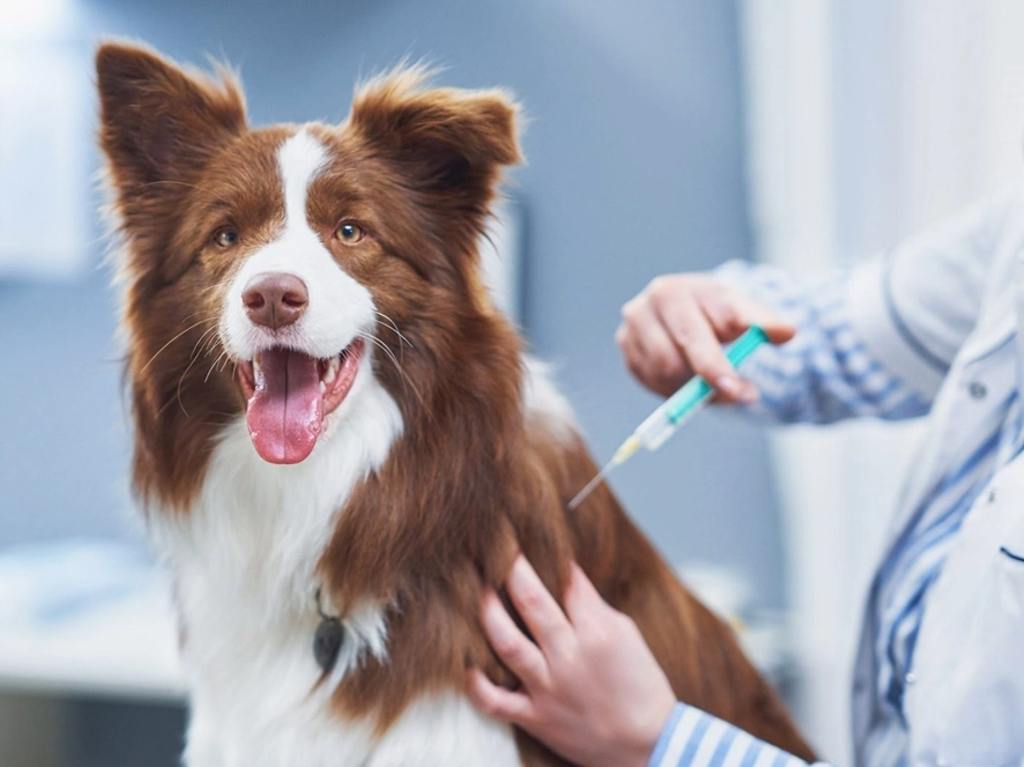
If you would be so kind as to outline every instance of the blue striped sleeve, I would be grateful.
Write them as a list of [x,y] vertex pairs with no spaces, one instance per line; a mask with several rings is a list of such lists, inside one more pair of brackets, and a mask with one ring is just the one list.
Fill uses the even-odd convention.
[[785,423],[830,423],[851,417],[876,417],[892,421],[924,415],[930,408],[930,401],[878,362],[857,334],[849,317],[846,298],[849,276],[841,273],[819,281],[802,280],[779,269],[740,262],[731,262],[715,271],[719,279],[790,319],[797,327],[796,337],[784,345],[763,347],[744,365],[743,374],[758,386],[761,401],[747,409],[752,413]]
[[679,703],[673,710],[648,761],[648,767],[807,767],[807,763],[701,710]]

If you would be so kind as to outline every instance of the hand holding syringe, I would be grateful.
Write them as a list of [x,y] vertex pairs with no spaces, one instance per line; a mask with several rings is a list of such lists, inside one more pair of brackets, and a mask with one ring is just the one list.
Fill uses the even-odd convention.
[[[569,511],[574,510],[607,475],[611,470],[627,461],[642,447],[654,452],[710,400],[715,390],[701,377],[695,376],[667,399],[644,421],[635,430],[618,448],[610,461],[568,504]],[[769,340],[762,327],[753,325],[726,349],[725,355],[733,368],[737,368],[758,348]]]

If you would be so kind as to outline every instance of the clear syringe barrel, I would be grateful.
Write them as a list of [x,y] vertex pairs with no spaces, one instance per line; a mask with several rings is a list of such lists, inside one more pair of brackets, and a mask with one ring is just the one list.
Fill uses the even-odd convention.
[[703,379],[695,377],[674,394],[660,406],[635,430],[634,435],[643,447],[651,451],[657,450],[682,424],[696,414],[711,397],[713,390]]
[[[658,449],[678,428],[700,410],[711,398],[714,392],[713,388],[702,377],[694,377],[672,395],[660,406],[634,431],[633,436],[644,448],[653,451]],[[725,350],[725,354],[731,365],[736,369],[759,347],[769,339],[760,326],[752,326]]]

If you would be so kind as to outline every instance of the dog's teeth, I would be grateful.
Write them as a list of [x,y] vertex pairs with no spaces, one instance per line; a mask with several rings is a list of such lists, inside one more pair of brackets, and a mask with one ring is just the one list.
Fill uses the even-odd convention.
[[326,391],[326,385],[325,381],[321,380],[319,383],[320,391],[323,395]]
[[340,363],[338,357],[334,357],[330,361],[324,375],[322,383],[332,383],[336,377]]
[[263,376],[262,369],[257,358],[254,358],[252,364],[252,368],[254,379],[254,383],[258,385],[263,382]]

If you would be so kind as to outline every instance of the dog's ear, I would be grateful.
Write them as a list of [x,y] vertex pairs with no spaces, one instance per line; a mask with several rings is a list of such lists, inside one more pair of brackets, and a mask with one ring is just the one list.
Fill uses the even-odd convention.
[[[107,158],[107,173],[115,194],[115,207],[121,226],[131,238],[157,239],[171,225],[186,190],[216,150],[246,127],[244,99],[235,80],[223,69],[216,81],[198,73],[189,72],[143,47],[121,43],[104,43],[95,55],[100,103],[100,144]],[[165,279],[173,279],[188,263],[184,255],[159,254],[163,261],[157,266]]]
[[521,159],[517,136],[517,106],[507,94],[499,90],[477,91],[424,87],[431,72],[421,67],[399,69],[372,80],[357,91],[348,122],[381,155],[398,164],[400,171],[426,205],[445,206],[450,214],[453,206],[478,229],[483,223],[503,166],[519,163]]

